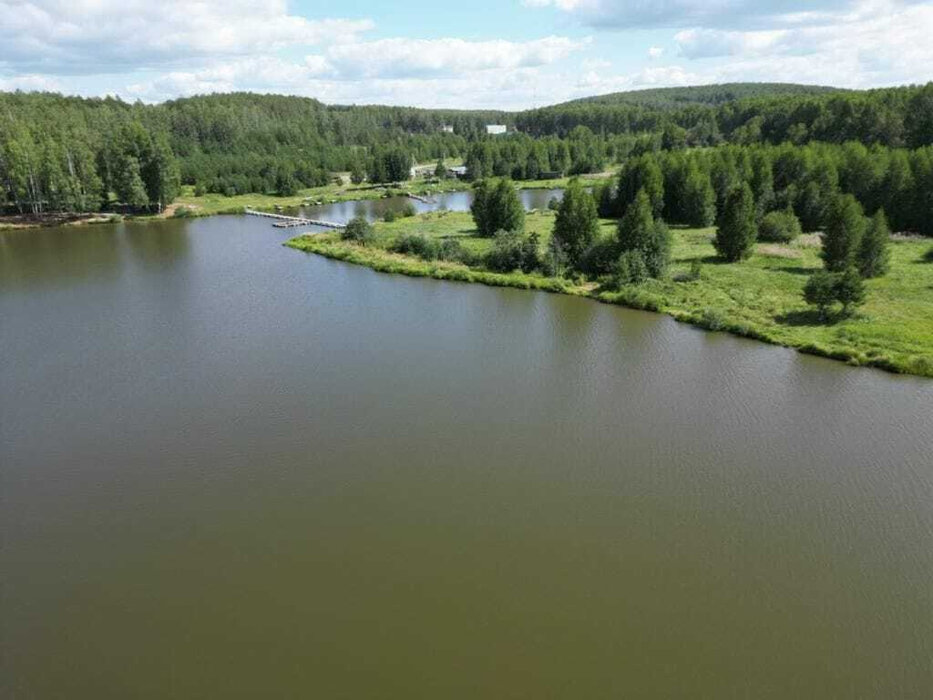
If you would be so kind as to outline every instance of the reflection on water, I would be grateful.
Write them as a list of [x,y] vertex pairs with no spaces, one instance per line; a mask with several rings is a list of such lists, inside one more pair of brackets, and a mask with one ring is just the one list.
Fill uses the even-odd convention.
[[99,282],[121,275],[128,263],[155,270],[172,266],[188,252],[188,228],[182,221],[168,220],[154,225],[135,225],[117,224],[77,226],[64,229],[44,228],[10,231],[0,234],[0,290],[20,292],[33,286],[57,286],[68,285],[83,279]]
[[[472,191],[463,191],[434,195],[428,203],[406,197],[392,197],[379,199],[341,202],[316,206],[300,207],[300,214],[309,218],[340,223],[345,223],[356,216],[364,216],[371,220],[382,218],[390,211],[398,213],[408,206],[413,206],[418,213],[438,210],[461,211],[468,211],[473,199]],[[526,210],[546,208],[551,198],[561,199],[563,193],[562,189],[527,189],[518,191]]]
[[931,685],[933,581],[933,382],[860,369],[678,324],[668,318],[561,296],[392,276],[303,254],[279,245],[293,234],[252,217],[230,217],[0,234],[0,474],[3,577],[0,694],[4,698],[424,697],[673,698],[928,698]]

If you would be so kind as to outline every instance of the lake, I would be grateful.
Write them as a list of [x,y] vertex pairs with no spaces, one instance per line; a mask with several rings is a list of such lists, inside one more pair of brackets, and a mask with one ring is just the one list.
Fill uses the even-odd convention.
[[929,698],[933,677],[933,381],[862,369],[676,323],[668,318],[563,296],[386,275],[283,248],[289,234],[256,217],[201,219],[0,233],[0,468],[2,472],[2,696],[9,698],[867,698]]

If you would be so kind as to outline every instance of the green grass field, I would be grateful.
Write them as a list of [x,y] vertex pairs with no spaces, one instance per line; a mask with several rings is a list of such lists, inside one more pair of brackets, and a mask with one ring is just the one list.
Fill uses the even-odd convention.
[[[454,238],[478,254],[488,250],[492,241],[476,236],[470,214],[437,212],[375,225],[376,241],[367,247],[341,241],[337,234],[302,235],[288,242],[291,247],[374,268],[380,271],[582,295],[606,302],[667,313],[677,319],[714,330],[720,330],[860,365],[875,366],[892,371],[933,377],[933,264],[923,258],[932,245],[930,240],[896,239],[892,242],[892,269],[884,278],[867,281],[868,299],[853,317],[826,324],[802,301],[802,290],[808,275],[821,267],[818,236],[807,235],[790,245],[759,244],[751,260],[727,265],[716,258],[712,243],[713,229],[675,229],[671,277],[613,291],[593,281],[560,279],[519,273],[501,274],[453,263],[422,260],[393,253],[386,249],[399,235],[415,233],[438,238]],[[526,231],[538,233],[545,242],[553,225],[553,212],[537,212],[527,215]],[[700,280],[682,281],[695,259],[703,263]],[[603,221],[604,234],[613,234],[616,223]]]

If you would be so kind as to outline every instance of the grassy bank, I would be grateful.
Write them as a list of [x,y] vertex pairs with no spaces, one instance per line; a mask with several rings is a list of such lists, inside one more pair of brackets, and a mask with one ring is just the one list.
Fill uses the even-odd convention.
[[[174,207],[183,207],[196,216],[206,216],[216,214],[241,213],[245,207],[261,210],[272,210],[276,207],[292,208],[310,204],[323,204],[336,202],[383,198],[388,195],[404,196],[409,193],[427,197],[438,194],[469,190],[473,183],[454,179],[440,180],[417,180],[385,186],[359,185],[346,184],[342,185],[332,184],[323,187],[301,190],[293,196],[285,197],[263,194],[246,194],[229,197],[218,194],[208,194],[198,197],[194,196],[192,188],[186,188],[181,196],[174,203]],[[565,187],[570,178],[515,182],[518,189],[548,189]],[[584,176],[584,180],[596,181],[608,177],[607,173],[598,175]]]
[[[613,290],[587,280],[569,280],[519,273],[500,274],[451,262],[427,261],[390,252],[388,248],[399,235],[415,233],[437,238],[454,238],[478,254],[488,250],[492,242],[476,236],[469,214],[437,212],[389,223],[377,223],[375,243],[365,247],[341,241],[337,234],[304,235],[287,242],[294,248],[369,267],[384,272],[572,294],[616,304],[666,313],[681,321],[789,347],[858,365],[873,366],[892,371],[933,377],[933,263],[923,260],[932,243],[928,240],[896,239],[892,244],[892,270],[885,278],[867,281],[868,300],[854,317],[826,324],[802,300],[802,290],[808,275],[821,267],[818,236],[804,236],[792,245],[759,244],[751,260],[729,265],[718,260],[711,242],[713,229],[675,229],[672,272],[669,279]],[[548,239],[554,221],[552,212],[537,212],[527,216],[527,230]],[[702,263],[700,279],[691,280],[687,274],[696,259]],[[614,231],[614,222],[602,222],[606,235]]]
[[[388,196],[404,196],[409,193],[427,197],[443,193],[470,190],[472,183],[454,179],[435,181],[422,179],[393,185],[382,186],[343,184],[330,184],[326,186],[301,190],[292,196],[253,193],[228,197],[220,194],[194,195],[194,187],[184,186],[181,195],[163,213],[126,216],[104,212],[91,214],[51,215],[41,219],[16,216],[0,217],[0,228],[33,228],[45,226],[79,225],[90,223],[108,223],[125,220],[144,222],[179,216],[192,218],[224,214],[240,214],[246,208],[268,211],[297,208],[301,206],[360,200],[378,199]],[[549,189],[566,187],[569,178],[516,182],[518,189]],[[583,176],[584,181],[597,181],[608,177],[610,172]]]

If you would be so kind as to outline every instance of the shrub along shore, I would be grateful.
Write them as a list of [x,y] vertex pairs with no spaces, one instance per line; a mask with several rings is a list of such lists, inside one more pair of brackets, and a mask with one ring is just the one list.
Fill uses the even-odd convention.
[[[501,240],[480,236],[469,213],[434,212],[389,222],[377,222],[363,244],[332,233],[301,235],[285,243],[290,247],[390,273],[569,294],[665,314],[700,327],[756,339],[861,366],[872,366],[894,372],[933,377],[933,262],[927,260],[930,240],[895,236],[890,245],[890,272],[884,277],[866,280],[867,302],[847,318],[828,319],[803,301],[803,288],[812,274],[822,268],[820,235],[803,235],[788,243],[760,241],[741,263],[725,263],[715,248],[715,228],[671,228],[670,266],[662,279],[642,279],[636,284],[619,284],[605,277],[515,271],[499,273],[488,268],[489,251],[504,247]],[[548,248],[555,221],[554,211],[528,213],[524,231],[543,248]],[[600,219],[598,235],[609,238],[615,235],[617,221]],[[444,251],[456,250],[456,255],[445,255]]]

